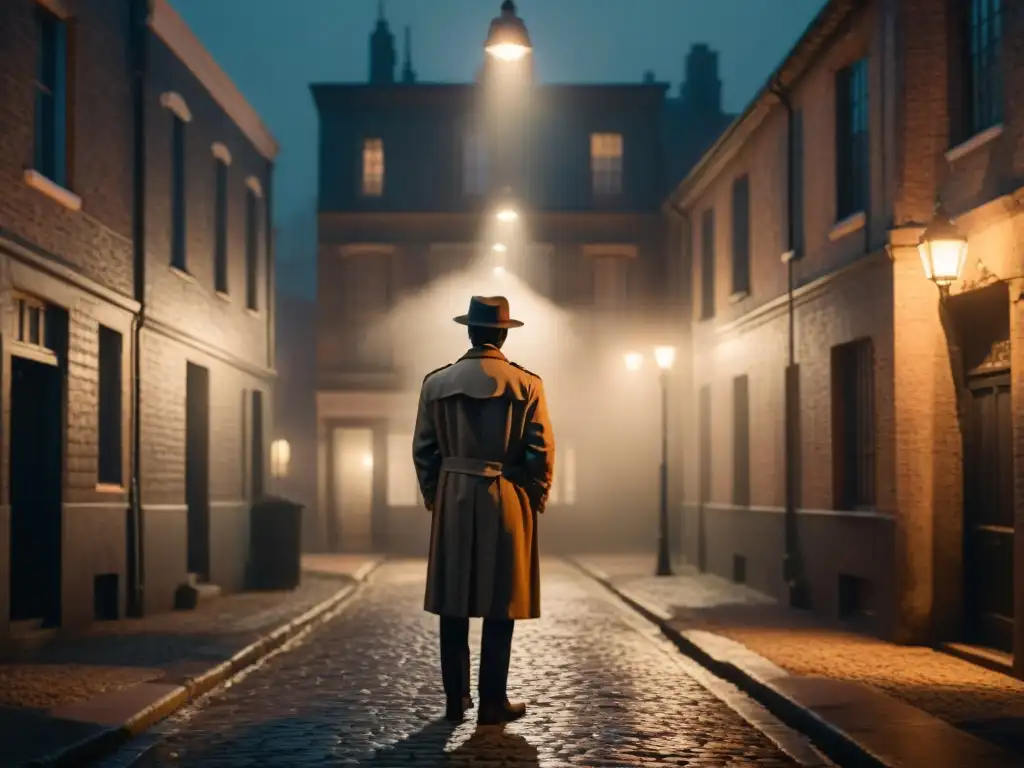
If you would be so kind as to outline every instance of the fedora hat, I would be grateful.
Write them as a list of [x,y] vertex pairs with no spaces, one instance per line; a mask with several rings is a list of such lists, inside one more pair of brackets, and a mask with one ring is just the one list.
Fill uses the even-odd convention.
[[463,325],[496,328],[515,328],[523,326],[523,322],[510,318],[509,301],[503,296],[486,297],[472,296],[468,313],[454,318],[455,322]]

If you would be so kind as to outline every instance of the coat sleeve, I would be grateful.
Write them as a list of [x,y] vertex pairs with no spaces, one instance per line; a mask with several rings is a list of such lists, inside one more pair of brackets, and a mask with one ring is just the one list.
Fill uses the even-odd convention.
[[428,511],[433,511],[442,460],[433,411],[425,397],[421,388],[412,448],[413,461],[424,502]]
[[538,379],[536,388],[527,407],[525,437],[526,451],[525,470],[531,485],[530,491],[531,499],[538,514],[544,512],[553,479],[555,456],[555,442],[552,426],[549,418],[545,395],[542,381]]

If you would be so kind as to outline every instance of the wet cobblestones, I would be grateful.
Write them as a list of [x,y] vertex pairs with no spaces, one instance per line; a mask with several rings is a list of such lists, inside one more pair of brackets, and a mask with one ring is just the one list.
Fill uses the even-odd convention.
[[[611,596],[566,565],[549,561],[544,564],[543,619],[517,623],[509,687],[512,697],[530,702],[526,718],[503,728],[475,726],[475,709],[457,729],[444,723],[437,648],[437,618],[422,612],[424,562],[387,563],[342,614],[292,650],[165,724],[157,743],[134,764],[142,766],[408,766],[706,766],[788,766],[797,764],[764,735],[690,676]],[[479,623],[473,622],[474,681],[479,648]]]

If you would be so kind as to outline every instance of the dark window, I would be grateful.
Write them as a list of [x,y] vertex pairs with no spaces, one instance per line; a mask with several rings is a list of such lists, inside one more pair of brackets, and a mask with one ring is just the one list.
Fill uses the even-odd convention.
[[214,278],[216,291],[223,293],[228,292],[228,194],[228,164],[218,158],[216,162],[215,191],[215,250],[214,254],[215,270]]
[[1003,118],[1003,80],[1001,59],[1002,39],[1002,0],[967,0],[965,9],[969,17],[965,26],[967,32],[966,47],[965,110],[965,139],[1001,122]]
[[738,506],[750,506],[750,442],[749,403],[749,379],[746,375],[733,378],[733,503]]
[[869,338],[833,347],[831,357],[832,379],[832,419],[833,477],[835,508],[844,510],[871,507],[875,504],[875,432],[873,344]]
[[176,115],[172,115],[172,188],[171,211],[171,265],[183,271],[187,271],[186,246],[186,122]]
[[702,214],[701,229],[701,299],[700,316],[702,320],[714,317],[715,311],[715,250],[714,213],[713,209],[708,209]]
[[122,369],[122,334],[101,325],[99,329],[98,446],[98,483],[121,485],[123,481],[122,468],[122,400],[123,392]]
[[258,278],[259,266],[258,259],[260,218],[259,213],[259,197],[252,189],[248,189],[246,200],[246,223],[245,246],[246,272],[246,305],[248,309],[258,310]]
[[17,312],[17,340],[22,343],[43,348],[49,348],[50,341],[47,337],[46,308],[44,302],[28,297],[22,296],[16,298]]
[[792,191],[793,220],[792,242],[788,245],[798,258],[802,254],[805,244],[804,240],[805,220],[804,142],[803,118],[802,111],[796,110],[792,117],[792,126],[793,136],[791,165],[792,181]]
[[868,59],[864,58],[839,71],[836,76],[836,137],[837,221],[867,209],[869,169],[868,94]]
[[733,181],[732,196],[732,294],[750,293],[750,193],[749,176],[744,175]]
[[68,75],[69,67],[68,44],[68,27],[66,22],[44,8],[37,6],[37,60],[34,155],[34,169],[54,182],[64,187],[68,187]]

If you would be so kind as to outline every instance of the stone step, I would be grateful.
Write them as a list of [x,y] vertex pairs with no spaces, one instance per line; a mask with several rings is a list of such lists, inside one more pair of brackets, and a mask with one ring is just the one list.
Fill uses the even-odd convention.
[[175,607],[180,610],[193,610],[201,603],[219,597],[222,592],[221,588],[217,585],[201,581],[198,574],[190,573],[187,577],[187,581],[179,586],[175,595]]
[[47,644],[57,636],[58,628],[43,628],[43,618],[36,619],[13,621],[9,626],[9,644],[12,649],[23,650],[34,650]]

